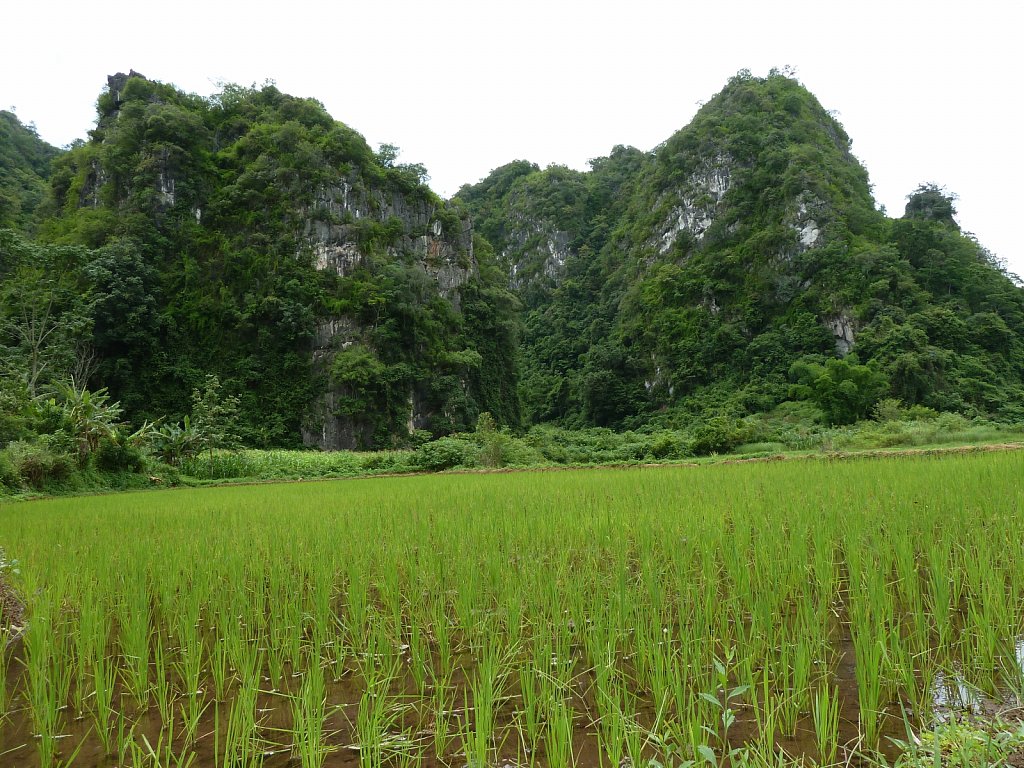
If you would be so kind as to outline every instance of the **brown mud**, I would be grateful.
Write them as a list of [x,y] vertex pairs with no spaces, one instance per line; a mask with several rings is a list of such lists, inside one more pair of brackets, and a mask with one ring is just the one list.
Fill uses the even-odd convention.
[[[401,651],[403,669],[388,690],[386,707],[395,715],[388,731],[396,746],[383,765],[429,768],[463,768],[468,764],[458,734],[459,722],[473,722],[470,682],[474,667],[473,656],[464,648],[455,658],[455,670],[447,690],[451,718],[447,748],[439,755],[434,748],[437,721],[431,707],[433,689],[428,682],[422,697],[412,676],[409,652]],[[336,681],[326,663],[326,714],[323,729],[330,751],[323,763],[326,768],[343,768],[361,765],[356,726],[358,711],[366,689],[351,651]],[[297,694],[301,679],[286,662],[278,691],[269,677],[263,677],[256,707],[257,735],[262,755],[257,764],[265,768],[289,768],[302,765],[292,746],[292,697]],[[6,648],[8,713],[0,722],[0,766],[7,768],[39,768],[38,741],[26,695],[27,679],[19,640]],[[834,640],[831,679],[839,691],[839,763],[850,767],[878,765],[860,740],[856,671],[853,646],[848,634]],[[572,649],[577,664],[565,695],[574,712],[573,749],[578,767],[608,765],[597,736],[598,710],[593,669],[585,666],[585,652],[581,643]],[[192,768],[223,765],[225,730],[238,682],[226,690],[225,701],[214,702],[212,683],[207,684],[202,698],[210,705],[201,719],[194,744],[184,742],[180,714],[174,717],[174,736],[171,752],[183,767],[193,753]],[[529,754],[519,721],[522,698],[517,673],[512,671],[496,708],[494,748],[488,766],[562,768],[549,763],[542,744],[536,755]],[[83,768],[116,768],[133,764],[127,755],[107,754],[97,736],[89,697],[85,696],[85,710],[79,714],[70,704],[61,710],[58,755]],[[121,731],[122,741],[155,746],[166,740],[166,732],[153,696],[148,707],[139,707],[124,686],[119,684],[111,724],[116,746]],[[906,701],[889,701],[881,722],[881,736],[875,756],[892,761],[900,754],[896,740],[907,740],[907,718],[916,723]],[[818,757],[811,713],[802,712],[794,735],[775,734],[775,746],[789,757],[815,766]],[[724,744],[708,737],[717,754],[752,742],[761,736],[752,705],[736,700],[729,705],[735,717]],[[973,696],[970,701],[952,701],[948,695],[937,709],[943,717],[955,717],[962,711],[986,718],[1008,709],[997,701]],[[644,728],[659,733],[655,704],[649,691],[633,689],[636,706],[630,714]],[[181,689],[181,681],[169,670],[167,679],[173,690]],[[660,752],[649,744],[643,756],[663,760]],[[172,708],[176,712],[185,699],[178,694]],[[403,762],[402,755],[417,755],[413,760]],[[159,766],[176,766],[161,759]],[[629,677],[628,661],[622,666]]]

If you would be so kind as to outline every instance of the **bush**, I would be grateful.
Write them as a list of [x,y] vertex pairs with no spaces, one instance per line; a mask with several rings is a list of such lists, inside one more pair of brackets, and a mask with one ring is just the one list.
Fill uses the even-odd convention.
[[903,404],[899,399],[893,398],[884,398],[875,404],[872,413],[875,420],[879,422],[893,422],[903,420],[907,418],[907,412]]
[[682,438],[679,434],[672,432],[661,432],[654,436],[649,449],[650,455],[657,459],[662,459],[681,458],[687,454],[687,449]]
[[492,415],[485,411],[478,418],[475,431],[472,438],[479,447],[478,460],[484,467],[497,468],[509,463],[508,458],[514,439],[511,435],[504,431],[499,431]]
[[520,439],[511,439],[505,447],[503,455],[504,464],[507,466],[522,467],[542,465],[549,463],[541,453],[532,446]]
[[17,471],[6,450],[0,452],[0,486],[5,487],[11,490],[17,490],[20,486],[20,478]]
[[95,466],[100,470],[106,472],[126,472],[137,473],[141,472],[144,466],[144,460],[140,451],[130,445],[118,443],[112,440],[101,441],[95,454]]
[[412,468],[407,464],[408,452],[402,451],[380,451],[378,452],[364,454],[361,458],[360,466],[362,470],[375,473],[404,472]]
[[914,404],[907,409],[907,419],[915,421],[932,421],[938,418],[939,414],[936,410],[920,404]]
[[429,442],[433,439],[433,435],[429,430],[423,429],[415,429],[411,434],[409,438],[409,443],[413,448],[417,448]]
[[454,437],[443,437],[435,441],[423,445],[412,455],[412,464],[418,468],[429,471],[439,471],[459,466],[472,466],[476,464],[477,447],[465,439]]
[[709,419],[697,427],[692,433],[689,448],[695,455],[704,455],[726,453],[742,443],[746,437],[740,421],[722,416],[717,416]]
[[941,413],[935,421],[936,431],[941,432],[953,433],[965,431],[970,427],[971,423],[967,418],[957,413]]
[[40,491],[48,483],[65,481],[72,474],[75,463],[70,455],[57,452],[42,442],[14,442],[7,447],[6,453],[18,477],[33,488]]

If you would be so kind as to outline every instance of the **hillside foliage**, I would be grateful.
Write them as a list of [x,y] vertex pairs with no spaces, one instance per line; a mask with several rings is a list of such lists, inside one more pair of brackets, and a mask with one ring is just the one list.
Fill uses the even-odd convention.
[[[794,397],[821,404],[832,423],[846,423],[869,414],[873,403],[886,396],[944,411],[994,414],[1014,420],[1024,416],[1024,293],[976,240],[958,230],[952,199],[935,185],[923,185],[910,195],[905,217],[890,220],[875,208],[867,178],[841,125],[797,82],[776,72],[763,79],[742,72],[700,110],[691,123],[649,154],[620,147],[583,173],[516,162],[498,169],[478,185],[463,187],[458,196],[494,244],[519,283],[525,306],[521,395],[527,419],[571,426],[634,427],[648,422],[683,426],[718,414],[733,417],[767,411]],[[569,242],[563,265],[548,256],[555,242]],[[846,389],[845,406],[825,391]]]
[[24,125],[13,112],[0,110],[0,228],[11,228],[28,231],[32,230],[37,220],[37,210],[46,201],[51,163],[61,152],[40,139],[34,127]]
[[387,144],[374,151],[358,132],[331,117],[317,100],[284,95],[274,86],[227,86],[209,99],[133,74],[112,76],[98,100],[96,128],[64,152],[48,146],[10,112],[0,117],[0,443],[59,433],[60,392],[100,392],[116,407],[123,434],[146,426],[163,433],[160,453],[172,460],[196,440],[196,398],[216,381],[217,402],[231,403],[230,441],[204,440],[207,446],[404,448],[470,429],[487,413],[497,429],[522,434],[536,424],[568,429],[684,430],[692,452],[712,452],[743,440],[736,420],[803,405],[827,426],[846,425],[878,414],[879,403],[1007,421],[1024,420],[1024,291],[988,251],[957,226],[954,196],[930,182],[910,193],[904,216],[890,219],[874,205],[869,181],[842,126],[800,83],[775,71],[762,79],[741,71],[685,127],[649,153],[620,145],[582,171],[515,160],[444,202],[425,183],[427,172]]
[[[331,118],[317,101],[284,95],[274,85],[246,88],[230,85],[208,100],[134,74],[115,78],[98,100],[98,123],[88,138],[52,162],[51,215],[40,222],[38,244],[4,234],[0,264],[14,279],[5,281],[8,332],[2,342],[11,364],[25,377],[27,360],[16,317],[27,300],[41,307],[60,294],[49,310],[75,314],[75,324],[62,322],[46,342],[53,361],[42,379],[65,377],[86,358],[88,382],[108,388],[134,422],[179,419],[189,412],[189,393],[213,373],[239,402],[239,436],[250,445],[296,446],[314,400],[328,388],[340,388],[341,413],[358,414],[367,445],[387,445],[403,437],[413,392],[430,417],[425,427],[438,434],[472,425],[481,409],[501,414],[507,423],[517,423],[518,409],[506,382],[515,380],[513,303],[485,248],[459,251],[465,280],[446,295],[407,246],[432,226],[447,241],[463,230],[461,218],[422,183],[423,167],[396,163],[393,147],[377,155],[357,132]],[[344,320],[369,366],[356,380],[345,377],[343,359],[317,368],[310,351],[324,319]],[[345,274],[316,264],[317,228],[338,230],[359,253],[358,263]],[[343,189],[367,210],[365,219],[334,207],[326,190]],[[420,207],[432,216],[419,231],[414,222],[388,214],[388,207]],[[68,268],[56,274],[47,265],[56,259]],[[33,282],[37,270],[48,274],[46,284]]]

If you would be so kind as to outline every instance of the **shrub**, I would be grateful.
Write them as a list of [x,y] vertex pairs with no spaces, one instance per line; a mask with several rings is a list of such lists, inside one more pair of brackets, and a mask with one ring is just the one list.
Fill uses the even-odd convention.
[[478,457],[479,462],[484,466],[494,468],[501,467],[508,463],[508,455],[511,449],[513,438],[507,432],[499,431],[492,415],[485,411],[478,418],[473,438],[480,447]]
[[11,490],[16,490],[20,485],[20,478],[17,471],[6,450],[0,452],[0,485]]
[[695,455],[708,455],[714,453],[726,453],[742,443],[746,437],[741,427],[741,423],[734,419],[722,416],[715,416],[699,425],[692,433],[689,448]]
[[433,439],[433,435],[429,430],[423,429],[415,429],[409,437],[409,443],[412,447],[417,448],[429,442]]
[[939,414],[936,410],[920,404],[914,404],[907,409],[907,416],[908,420],[923,421],[932,421],[938,418]]
[[658,459],[680,458],[686,454],[686,447],[680,435],[672,432],[661,432],[654,436],[649,449],[651,456]]
[[520,467],[542,465],[548,463],[543,455],[535,448],[522,440],[516,439],[510,439],[503,453],[503,459],[506,466],[513,466]]
[[467,440],[455,437],[443,437],[435,441],[423,445],[412,455],[412,463],[418,468],[430,471],[439,471],[459,466],[473,466],[476,462],[477,448]]
[[203,447],[202,437],[191,422],[190,417],[186,416],[183,424],[171,423],[165,424],[151,433],[148,439],[148,448],[151,453],[166,464],[173,466],[180,465],[182,461],[193,457],[201,451]]
[[136,473],[141,472],[144,466],[144,460],[140,451],[132,446],[107,439],[100,442],[95,455],[95,464],[98,469],[107,472],[129,472]]
[[936,432],[943,432],[952,433],[964,431],[970,426],[970,421],[962,415],[955,413],[943,413],[935,420]]
[[41,442],[13,442],[7,448],[7,455],[19,478],[36,490],[40,490],[46,485],[52,482],[60,482],[67,479],[72,473],[74,466],[72,458],[66,454],[57,452],[47,445]]
[[388,451],[381,451],[365,454],[361,457],[360,464],[362,470],[373,472],[402,472],[410,469],[407,463],[408,452]]
[[907,416],[907,412],[901,400],[894,398],[884,398],[874,405],[872,413],[875,420],[881,422],[891,422],[904,420]]

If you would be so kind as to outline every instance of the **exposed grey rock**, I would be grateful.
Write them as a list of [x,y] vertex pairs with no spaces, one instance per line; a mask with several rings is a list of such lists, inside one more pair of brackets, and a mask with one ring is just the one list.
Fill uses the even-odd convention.
[[[438,293],[458,311],[461,306],[461,290],[472,278],[477,268],[472,247],[472,224],[466,219],[457,233],[445,232],[441,221],[435,218],[436,206],[428,200],[410,199],[397,192],[367,191],[352,179],[338,185],[321,189],[314,202],[305,213],[303,236],[317,270],[332,271],[341,277],[349,276],[368,261],[358,242],[358,222],[368,220],[382,223],[397,220],[401,225],[401,235],[386,250],[386,258],[397,261],[412,261],[414,269],[420,269],[436,283]],[[304,444],[328,450],[354,449],[371,443],[373,429],[370,422],[339,413],[338,407],[344,392],[329,388],[315,402],[302,430]],[[355,343],[366,343],[366,330],[349,317],[326,317],[318,323],[311,352],[315,368],[327,376],[335,355]],[[410,433],[427,425],[432,414],[427,412],[417,392],[409,392],[409,416],[406,424]]]
[[551,221],[518,215],[511,221],[507,239],[509,244],[500,254],[500,260],[507,265],[509,277],[509,287],[514,290],[521,290],[531,281],[545,277],[557,285],[564,275],[566,261],[575,254],[570,246],[572,233],[558,229]]
[[732,159],[725,154],[717,154],[703,160],[701,166],[679,187],[672,194],[677,200],[667,219],[658,230],[659,234],[656,239],[659,255],[667,254],[682,232],[688,232],[699,244],[716,219],[723,201],[732,183]]
[[825,323],[834,336],[837,353],[843,356],[847,355],[855,343],[856,329],[855,321],[845,309],[834,317],[825,319]]
[[136,77],[146,80],[145,76],[131,68],[128,74],[121,72],[107,76],[107,82],[108,90],[113,98],[115,108],[119,107],[122,101],[120,96],[123,91],[125,86],[130,78]]
[[800,253],[818,245],[821,235],[821,226],[820,222],[825,211],[825,204],[816,196],[808,192],[802,192],[797,199],[797,209],[791,226],[796,230],[799,244],[797,248]]
[[79,194],[78,206],[82,208],[86,207],[97,208],[101,206],[100,194],[100,190],[106,181],[106,175],[99,161],[95,158],[90,161],[89,171],[88,169],[85,181]]

